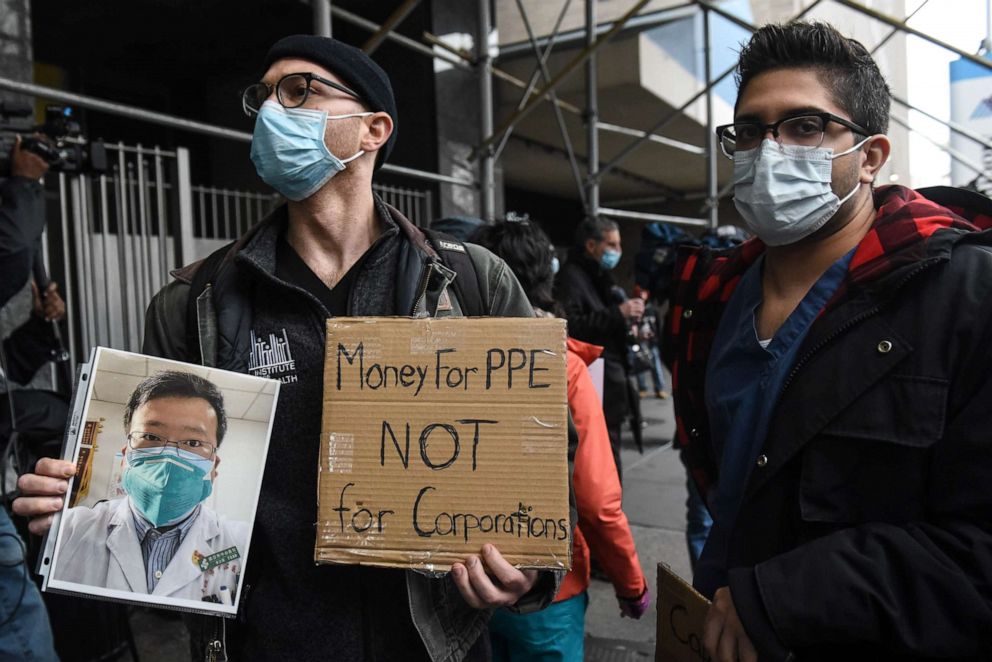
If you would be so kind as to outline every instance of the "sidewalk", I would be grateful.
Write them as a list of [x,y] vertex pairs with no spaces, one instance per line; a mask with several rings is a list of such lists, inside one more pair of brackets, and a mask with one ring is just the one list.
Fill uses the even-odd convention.
[[[691,577],[685,539],[685,509],[686,493],[684,469],[670,442],[674,432],[674,416],[671,397],[663,401],[651,396],[641,400],[642,413],[649,426],[644,431],[644,455],[638,454],[629,432],[625,430],[622,462],[624,469],[624,509],[630,522],[641,563],[646,575],[652,595],[656,599],[656,568],[659,561],[666,563],[683,577]],[[617,662],[654,660],[657,615],[655,602],[641,619],[636,621],[620,617],[612,587],[608,582],[593,580],[589,590],[590,602],[586,617],[586,660],[593,662]]]

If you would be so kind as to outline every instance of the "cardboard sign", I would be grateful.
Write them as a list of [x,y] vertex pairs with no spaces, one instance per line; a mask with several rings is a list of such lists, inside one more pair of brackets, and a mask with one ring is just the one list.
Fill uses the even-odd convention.
[[401,318],[336,318],[328,320],[319,478],[315,561],[415,568],[442,571],[480,551],[485,542],[494,544],[512,565],[531,568],[570,568],[570,545],[568,494],[565,323],[556,319],[485,318],[415,319]]
[[656,662],[709,662],[710,658],[702,647],[703,625],[710,602],[663,563],[658,563],[657,635]]

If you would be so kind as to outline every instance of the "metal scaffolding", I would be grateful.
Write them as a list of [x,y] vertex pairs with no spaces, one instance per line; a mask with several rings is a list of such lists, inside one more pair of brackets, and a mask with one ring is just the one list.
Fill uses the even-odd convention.
[[[731,185],[720,189],[715,165],[719,155],[713,127],[713,88],[735,71],[732,67],[713,75],[710,42],[711,13],[751,31],[757,28],[709,0],[693,0],[662,10],[639,13],[650,0],[632,0],[629,9],[616,21],[600,24],[596,18],[597,0],[585,0],[585,27],[562,34],[559,29],[572,0],[565,0],[549,36],[538,36],[533,31],[524,0],[514,0],[527,32],[527,41],[507,46],[506,53],[531,52],[537,64],[527,82],[494,65],[490,42],[493,31],[490,0],[478,0],[473,52],[466,52],[425,31],[418,40],[396,32],[405,18],[420,4],[420,0],[397,0],[395,9],[382,25],[336,6],[329,0],[300,0],[313,8],[313,32],[330,36],[334,17],[372,32],[362,48],[372,54],[386,39],[417,53],[477,74],[480,111],[479,143],[471,154],[478,164],[476,180],[385,164],[383,171],[435,182],[475,188],[479,191],[479,216],[491,220],[495,212],[495,170],[506,143],[517,124],[542,103],[551,104],[578,195],[589,217],[600,215],[715,227],[719,200],[730,192]],[[703,87],[681,105],[665,113],[646,131],[599,121],[596,52],[615,37],[701,13],[703,26],[704,60]],[[661,143],[705,158],[706,187],[699,218],[658,214],[600,206],[600,184],[608,174],[627,176],[618,166],[647,142]],[[0,89],[52,99],[99,111],[226,139],[248,142],[251,137],[248,133],[38,85],[0,78]],[[812,0],[793,18],[800,18],[825,1],[836,3],[893,28],[872,51],[878,51],[894,34],[903,33],[921,38],[979,66],[992,69],[992,61],[971,54],[906,24],[926,0],[904,19],[889,16],[853,0]],[[660,131],[705,97],[706,145],[694,145],[661,135]],[[493,83],[497,80],[523,91],[514,111],[494,128]],[[585,72],[585,103],[583,109],[558,98],[556,88],[582,66]],[[584,169],[575,152],[563,114],[582,116],[586,132],[587,150]],[[892,98],[902,108],[916,111],[987,148],[992,148],[992,141],[961,126],[928,114],[897,95]],[[606,163],[600,163],[599,131],[635,137]],[[556,46],[579,44],[583,46],[554,74],[546,64]],[[947,145],[939,147],[970,169],[981,168]],[[892,114],[893,121],[914,131],[905,118]],[[663,199],[670,193],[664,185],[657,183]],[[683,200],[693,199],[695,194],[681,194]]]

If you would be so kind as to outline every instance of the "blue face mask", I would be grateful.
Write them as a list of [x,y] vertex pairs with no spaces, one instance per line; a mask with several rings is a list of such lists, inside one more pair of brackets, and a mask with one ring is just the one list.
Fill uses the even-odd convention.
[[775,140],[765,139],[758,148],[734,153],[734,203],[749,229],[770,247],[792,244],[816,232],[860,189],[860,181],[842,200],[831,189],[833,159],[856,151],[867,139],[836,155],[831,148],[815,148],[792,145],[779,145]]
[[617,266],[621,258],[621,252],[607,249],[600,258],[600,263],[603,268],[607,270],[612,270]]
[[551,262],[551,270],[553,275],[557,274],[560,268],[560,264],[559,260],[557,256],[553,256]]
[[156,527],[177,523],[187,516],[196,506],[212,493],[211,473],[214,465],[214,459],[206,459],[188,451],[167,447],[160,452],[156,451],[128,449],[122,479],[122,486],[141,515]]
[[330,152],[324,141],[326,123],[330,120],[373,115],[369,112],[329,116],[326,111],[299,108],[287,109],[273,101],[265,101],[257,116],[251,144],[251,158],[261,179],[289,200],[300,201],[310,197],[339,172],[345,169],[345,164],[365,154],[363,150],[344,160],[339,159]]

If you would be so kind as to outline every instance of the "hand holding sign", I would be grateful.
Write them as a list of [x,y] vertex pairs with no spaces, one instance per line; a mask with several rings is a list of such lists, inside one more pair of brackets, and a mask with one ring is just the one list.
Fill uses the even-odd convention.
[[[519,570],[508,563],[495,546],[488,544],[483,546],[482,558],[474,556],[469,557],[465,564],[457,563],[452,565],[452,573],[455,583],[463,597],[470,606],[477,609],[511,606],[532,589],[538,577],[536,570]],[[493,574],[494,578],[487,575],[487,569]]]
[[757,662],[758,658],[757,653],[744,628],[736,611],[730,591],[728,587],[721,587],[715,592],[713,601],[707,613],[703,629],[703,646],[714,662]]

